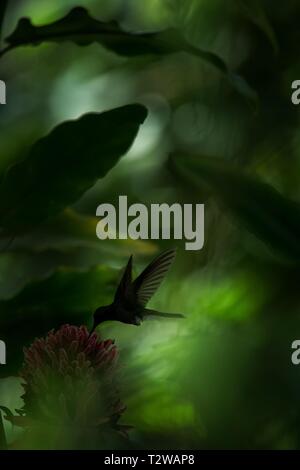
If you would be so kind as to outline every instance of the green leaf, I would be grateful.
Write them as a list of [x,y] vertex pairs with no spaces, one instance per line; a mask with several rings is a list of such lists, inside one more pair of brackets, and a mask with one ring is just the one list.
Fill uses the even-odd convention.
[[[0,300],[8,299],[16,295],[31,282],[47,278],[61,266],[76,269],[88,269],[99,264],[122,263],[126,264],[131,254],[138,254],[143,257],[152,257],[157,254],[158,248],[155,244],[148,240],[99,240],[96,236],[96,227],[99,222],[99,218],[80,215],[69,209],[47,223],[42,224],[37,229],[22,236],[15,238],[9,247],[9,251],[0,252]],[[8,247],[8,241],[0,239],[0,246]]]
[[[126,57],[149,54],[167,54],[181,50],[191,49],[187,42],[185,41],[177,30],[171,29],[166,31],[150,33],[137,33],[127,32],[121,29],[117,22],[102,22],[91,17],[86,9],[81,7],[78,7],[71,10],[66,16],[59,20],[44,26],[34,26],[28,18],[22,18],[19,23],[16,29],[6,40],[11,49],[21,46],[32,45],[38,45],[44,42],[54,42],[59,43],[67,41],[73,42],[80,46],[86,46],[96,42],[113,52]],[[210,61],[216,66],[225,70],[226,67],[222,60],[213,54],[200,51],[196,49],[193,52]]]
[[38,141],[29,152],[25,159],[10,168],[0,187],[0,225],[5,232],[15,234],[26,230],[59,213],[67,206],[73,203],[100,178],[104,177],[116,164],[121,156],[129,150],[137,134],[140,125],[145,120],[147,113],[145,108],[140,105],[128,105],[100,114],[87,114],[77,120],[65,122],[57,127],[47,136]]
[[76,325],[87,324],[91,323],[93,312],[97,307],[111,302],[119,276],[118,270],[103,266],[99,266],[88,271],[77,271],[66,269],[60,269],[45,280],[33,283],[24,288],[18,295],[11,299],[0,301],[0,337],[7,345],[7,365],[2,365],[0,369],[0,377],[16,374],[22,364],[23,352],[23,347],[30,344],[36,337],[45,335],[49,331],[67,323]]
[[[146,256],[156,255],[158,247],[149,240],[115,239],[99,240],[96,236],[96,228],[100,218],[96,217],[79,214],[69,208],[56,217],[43,224],[33,231],[14,239],[13,243],[10,248],[17,251],[16,258],[20,257],[19,251],[24,251],[23,259],[30,255],[39,254],[39,258],[47,255],[47,251],[51,256],[61,254],[64,265],[68,265],[64,255],[71,256],[73,262],[76,262],[74,255],[80,247],[80,261],[82,264],[82,253],[86,250],[90,250],[91,254],[89,257],[86,252],[83,260],[87,263],[91,255],[92,257],[93,265],[114,259],[120,260],[120,257],[124,257],[125,262],[131,254],[138,254]],[[7,282],[7,275],[0,285],[0,298]],[[1,258],[5,257],[4,253],[0,259],[0,280],[1,278]],[[21,275],[19,281],[24,282]],[[2,245],[6,246],[4,240]],[[43,259],[43,264],[45,267],[45,262]]]
[[[122,30],[118,24],[114,21],[106,23],[95,19],[91,17],[86,9],[81,7],[77,7],[70,11],[64,18],[44,26],[34,26],[28,18],[22,18],[19,23],[15,31],[6,39],[8,46],[3,52],[2,55],[8,51],[16,48],[20,46],[33,45],[38,45],[45,42],[50,42],[61,43],[67,41],[71,41],[80,46],[86,46],[96,42],[100,44],[107,49],[119,55],[127,57],[132,57],[142,55],[162,55],[180,52],[186,52],[197,56],[215,68],[227,77],[232,85],[234,85],[234,81],[224,61],[214,53],[202,50],[189,44],[178,30],[170,29],[164,31],[147,33],[133,33]],[[236,88],[239,93],[243,92],[243,89],[248,89],[250,85],[246,84],[242,87]],[[249,91],[244,98],[249,99]],[[240,76],[239,81],[240,82],[245,80]]]
[[293,201],[283,196],[271,186],[248,174],[239,168],[221,160],[210,158],[198,158],[194,156],[183,156],[176,155],[172,157],[171,163],[179,173],[199,187],[208,189],[221,205],[230,210],[240,224],[262,241],[280,258],[293,263],[300,263],[300,205]]

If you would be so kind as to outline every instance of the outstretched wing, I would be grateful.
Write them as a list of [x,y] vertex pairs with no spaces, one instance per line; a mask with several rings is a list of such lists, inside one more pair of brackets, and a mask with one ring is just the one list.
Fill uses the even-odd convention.
[[122,301],[126,300],[128,296],[132,291],[132,254],[129,259],[126,267],[122,277],[115,294],[115,301]]
[[145,306],[150,299],[156,291],[160,285],[167,273],[171,265],[175,258],[176,254],[176,250],[172,249],[164,252],[160,255],[148,265],[146,269],[137,277],[133,283],[133,288],[136,295],[139,305]]

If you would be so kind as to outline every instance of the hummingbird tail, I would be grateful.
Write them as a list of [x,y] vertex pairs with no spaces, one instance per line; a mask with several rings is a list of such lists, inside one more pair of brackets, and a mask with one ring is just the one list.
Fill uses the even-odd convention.
[[159,312],[155,310],[147,309],[145,309],[145,317],[147,318],[148,316],[152,317],[163,318],[169,318],[173,319],[178,318],[184,318],[186,317],[182,314],[176,313],[169,313]]

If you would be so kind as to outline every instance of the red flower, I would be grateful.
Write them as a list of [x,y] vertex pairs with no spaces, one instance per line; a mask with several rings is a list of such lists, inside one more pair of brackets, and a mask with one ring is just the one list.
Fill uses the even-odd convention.
[[122,431],[124,427],[118,425],[118,420],[125,409],[120,401],[114,378],[117,358],[117,349],[112,340],[100,340],[97,333],[90,335],[85,326],[80,327],[65,325],[56,331],[50,331],[45,338],[36,339],[29,348],[24,349],[24,362],[20,375],[23,380],[24,396],[23,394],[24,406],[18,412],[20,416],[6,417],[16,424],[28,427],[36,426],[38,422],[45,425],[70,427],[96,429],[101,432],[115,430]]

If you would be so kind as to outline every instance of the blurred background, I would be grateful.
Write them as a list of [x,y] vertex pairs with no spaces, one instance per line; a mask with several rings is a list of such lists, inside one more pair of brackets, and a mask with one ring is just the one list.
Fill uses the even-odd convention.
[[[199,252],[184,251],[184,242],[176,241],[179,253],[170,273],[149,307],[163,311],[185,313],[185,320],[146,321],[139,327],[109,322],[98,329],[102,337],[115,339],[120,351],[120,391],[127,410],[122,420],[134,427],[130,434],[131,447],[178,449],[243,448],[294,449],[300,447],[300,370],[291,363],[291,342],[300,337],[299,264],[300,133],[298,108],[291,103],[291,82],[300,78],[300,63],[298,51],[300,4],[295,0],[287,0],[284,5],[268,0],[247,1],[227,0],[85,0],[84,6],[94,18],[104,21],[117,20],[124,30],[134,32],[158,31],[175,28],[197,49],[216,54],[229,69],[224,71],[195,55],[179,51],[157,57],[121,57],[97,44],[81,47],[71,42],[17,48],[0,59],[0,77],[8,83],[7,106],[0,106],[1,174],[31,145],[58,124],[88,112],[99,112],[129,103],[143,103],[150,112],[131,149],[110,172],[61,215],[18,237],[9,245],[1,239],[0,269],[0,338],[5,339],[8,347],[8,365],[17,363],[22,354],[22,346],[65,321],[90,324],[93,309],[111,300],[121,269],[133,253],[136,274],[159,252],[174,245],[174,241],[101,241],[96,238],[96,207],[103,202],[117,203],[119,195],[127,195],[130,203],[205,203],[205,247]],[[30,17],[34,25],[48,24],[64,16],[80,2],[71,0],[10,0],[1,38],[11,35],[20,17]],[[20,406],[20,384],[18,378],[4,377],[0,380],[0,403],[12,409]],[[12,442],[18,430],[6,423],[7,436]],[[9,355],[15,347],[18,351],[16,358]]]

